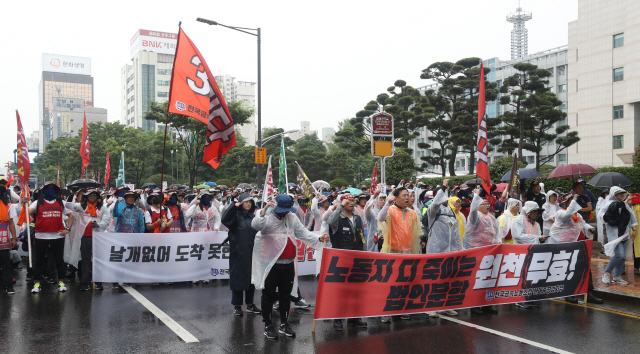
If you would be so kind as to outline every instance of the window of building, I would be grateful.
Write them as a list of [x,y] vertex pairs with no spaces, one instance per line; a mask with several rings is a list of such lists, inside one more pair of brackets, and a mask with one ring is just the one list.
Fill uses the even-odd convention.
[[618,105],[620,106],[614,106],[613,109],[613,119],[620,119],[624,118],[624,106],[622,105]]
[[548,92],[555,93],[554,90],[555,92],[555,87],[552,86],[548,88]]
[[622,81],[624,78],[624,68],[615,68],[617,69],[613,69],[613,81],[615,82]]
[[613,36],[613,48],[618,48],[623,46],[624,44],[624,33],[620,33]]
[[566,92],[566,84],[562,84],[558,85],[558,93],[562,93]]
[[161,53],[157,54],[157,62],[160,63],[173,63],[174,61],[174,55],[168,54],[159,54]]
[[168,92],[157,92],[158,97],[168,97]]
[[535,161],[535,156],[526,156],[526,160],[528,164],[533,164]]
[[567,160],[567,155],[565,154],[560,154],[556,155],[558,156],[558,161],[561,162],[566,162]]
[[565,111],[566,109],[566,104],[564,101],[559,107],[558,105],[558,109],[562,111]]
[[622,149],[624,145],[624,136],[622,135],[616,135],[618,136],[613,136],[613,149]]
[[169,82],[167,79],[166,81],[162,80],[158,80],[157,83],[158,86],[169,86]]
[[546,69],[551,73],[551,77],[553,77],[554,73],[554,68],[552,67]]
[[160,75],[171,75],[171,69],[157,69],[157,74]]
[[566,68],[563,64],[562,66],[558,66],[557,69],[557,74],[558,76],[565,75],[565,72]]
[[576,80],[576,92],[578,92],[578,86],[579,88],[578,81],[578,80]]

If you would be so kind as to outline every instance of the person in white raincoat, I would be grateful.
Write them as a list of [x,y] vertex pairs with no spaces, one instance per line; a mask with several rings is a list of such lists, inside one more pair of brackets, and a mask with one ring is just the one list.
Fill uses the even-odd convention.
[[516,217],[511,226],[511,233],[513,238],[514,244],[539,244],[541,240],[543,241],[547,238],[542,235],[539,225],[536,221],[537,215],[540,211],[537,203],[532,201],[526,201],[522,214]]
[[[256,289],[262,290],[262,314],[265,325],[265,336],[273,340],[277,339],[277,333],[273,326],[271,315],[274,302],[279,299],[280,322],[279,333],[284,334],[289,337],[295,336],[288,323],[288,316],[290,308],[290,295],[297,295],[297,276],[296,237],[308,246],[318,250],[323,248],[323,242],[329,239],[329,234],[318,235],[307,230],[294,214],[293,199],[285,194],[281,194],[267,203],[256,217],[252,219],[251,227],[258,231],[255,237],[252,259],[252,282]],[[273,208],[272,212],[267,213],[268,208]],[[276,289],[278,289],[278,299],[276,299]]]
[[464,238],[463,236],[464,249],[470,249],[480,247],[501,244],[501,239],[498,233],[498,227],[496,219],[489,211],[489,203],[481,197],[479,195],[480,189],[476,189],[474,192],[475,194],[470,207],[470,212],[466,224]]
[[208,191],[203,190],[193,204],[189,208],[185,214],[185,218],[189,218],[193,220],[191,232],[219,231],[221,223],[221,218],[220,214],[216,208],[212,206],[212,202],[211,197]]
[[557,201],[558,197],[557,193],[552,190],[547,193],[547,201],[542,207],[543,228],[542,233],[543,235],[548,236],[550,235],[550,231],[555,219],[556,214],[560,208],[560,207]]
[[[603,214],[599,213],[605,203],[606,200],[609,195],[609,189],[604,189],[601,194],[596,204],[596,211],[597,231],[598,239],[604,246],[608,241],[604,225],[604,220],[602,220]],[[601,254],[604,254],[604,251],[601,251]]]
[[[313,231],[320,231],[322,226],[323,221],[322,217],[329,207],[329,203],[328,196],[323,195],[320,193],[316,193],[315,197],[312,199],[311,212],[312,214],[311,223],[313,223]],[[309,228],[310,228],[310,225],[305,225]]]
[[447,178],[438,191],[427,211],[429,228],[429,235],[426,250],[426,254],[444,253],[458,251],[462,250],[460,227],[455,213],[448,204],[447,188],[449,183]]
[[625,263],[625,257],[629,243],[628,239],[635,240],[638,223],[635,214],[629,205],[625,201],[627,195],[627,191],[619,187],[612,187],[608,196],[600,211],[605,224],[604,224],[609,241],[605,246],[605,251],[611,258],[603,274],[602,279],[603,283],[607,284],[616,283],[620,285],[628,285],[628,282],[622,279],[621,276]]
[[[106,230],[110,220],[110,214],[105,206],[98,190],[94,189],[88,191],[83,195],[80,203],[75,203],[69,202],[65,204],[65,208],[70,211],[75,212],[77,216],[77,221],[70,232],[70,240],[72,240],[68,263],[77,268],[80,257],[82,260],[82,267],[81,290],[85,291],[89,289],[92,278],[92,254],[93,232],[102,232]],[[102,290],[103,288],[101,283],[96,283],[96,289]]]
[[511,234],[511,226],[516,218],[520,213],[521,204],[522,204],[520,200],[513,198],[509,198],[506,205],[504,213],[498,217],[497,222],[498,222],[499,234],[503,244],[513,244],[513,238]]
[[366,243],[366,238],[368,234],[368,230],[369,224],[365,216],[364,208],[366,207],[367,203],[370,198],[369,195],[364,192],[360,194],[355,198],[356,206],[355,204],[354,214],[359,216],[363,222],[364,229],[365,235],[365,241]]
[[364,214],[369,226],[367,230],[366,250],[370,252],[379,252],[378,241],[383,237],[382,232],[379,228],[377,222],[377,217],[380,211],[384,206],[386,202],[386,195],[381,192],[381,187],[378,187],[373,196],[366,204],[364,210]]

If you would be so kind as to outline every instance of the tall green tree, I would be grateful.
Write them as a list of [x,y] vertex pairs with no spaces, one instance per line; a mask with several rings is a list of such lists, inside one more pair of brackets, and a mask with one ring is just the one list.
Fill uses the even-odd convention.
[[446,175],[446,166],[452,155],[448,152],[452,148],[451,133],[452,122],[447,115],[451,108],[449,101],[442,95],[438,95],[435,90],[426,90],[425,95],[429,101],[429,109],[425,111],[420,119],[423,126],[430,132],[430,136],[426,139],[431,143],[421,142],[417,145],[422,149],[428,149],[430,152],[430,156],[423,156],[419,158],[423,161],[421,166],[422,170],[426,171],[429,165],[434,166],[439,166],[443,177]]

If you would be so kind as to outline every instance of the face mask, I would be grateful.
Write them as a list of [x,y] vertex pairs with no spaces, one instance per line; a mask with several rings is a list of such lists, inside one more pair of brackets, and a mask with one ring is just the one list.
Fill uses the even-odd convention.
[[118,191],[115,195],[117,196],[115,197],[121,198],[119,197],[124,197],[125,192],[124,190],[120,190],[122,191]]
[[275,213],[278,217],[282,219],[283,218],[290,212],[287,211],[285,212],[279,213]]
[[209,207],[211,203],[211,201],[209,197],[207,196],[202,196],[200,200],[202,205],[206,207]]
[[152,204],[154,205],[159,204],[161,203],[161,199],[156,197],[157,198],[153,198],[152,200]]
[[167,204],[172,205],[176,205],[177,203],[177,198],[173,197],[171,197],[167,202]]
[[190,201],[194,201],[192,200],[196,198],[192,196],[191,197],[187,197],[186,201],[187,200],[190,204],[192,202]]
[[51,201],[55,199],[55,190],[51,188],[47,188],[43,190],[44,195],[44,199]]

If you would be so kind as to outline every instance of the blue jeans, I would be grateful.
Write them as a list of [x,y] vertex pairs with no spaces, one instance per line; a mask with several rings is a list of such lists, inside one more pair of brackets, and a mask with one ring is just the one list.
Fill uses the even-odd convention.
[[242,291],[243,290],[235,291],[232,290],[232,299],[231,301],[233,306],[241,306],[243,302],[243,294],[245,299],[245,304],[249,305],[254,303],[254,295],[255,289],[253,283],[250,290]]
[[613,277],[617,277],[621,276],[625,263],[625,252],[627,240],[617,244],[614,250],[614,256],[612,257],[605,270],[605,272],[612,273],[613,271]]

